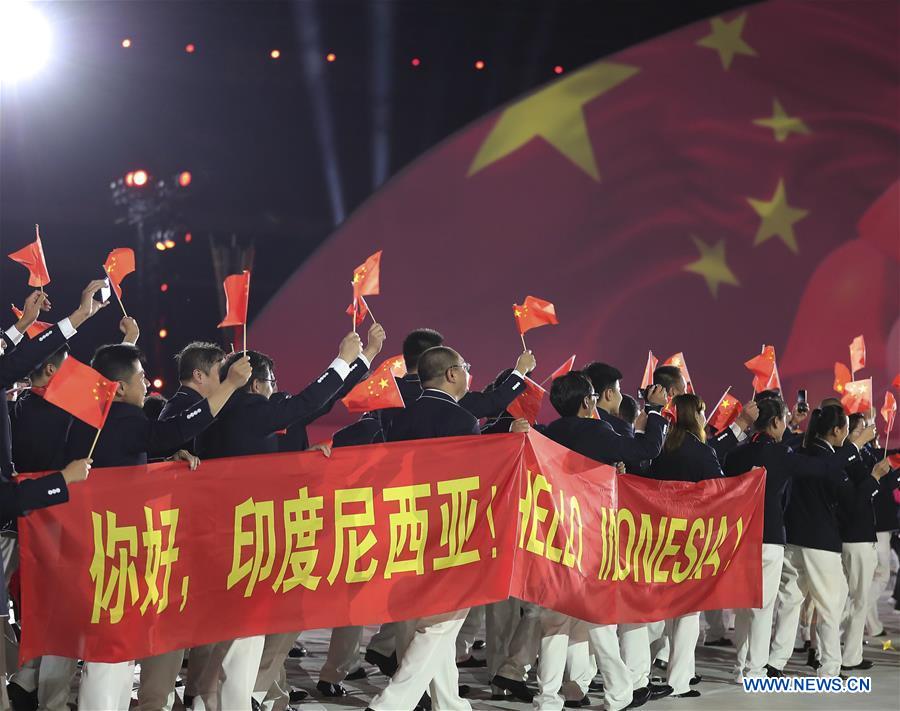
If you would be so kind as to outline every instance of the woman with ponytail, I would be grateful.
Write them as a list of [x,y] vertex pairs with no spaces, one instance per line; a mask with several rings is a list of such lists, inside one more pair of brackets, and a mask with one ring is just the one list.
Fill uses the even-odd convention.
[[[672,401],[675,409],[675,421],[669,428],[661,454],[651,462],[648,476],[660,480],[698,482],[708,479],[716,479],[724,476],[715,452],[706,442],[705,403],[696,394],[682,394],[674,397]],[[695,650],[700,630],[700,612],[694,612],[666,621],[665,628],[670,644],[667,683],[674,697],[687,698],[700,696],[700,691],[690,688],[691,681],[695,676]]]
[[[875,437],[874,425],[859,429],[849,437],[848,417],[840,406],[828,405],[812,411],[801,455],[819,472],[819,476],[799,477],[794,481],[785,515],[786,543],[779,595],[779,614],[770,654],[770,665],[781,669],[791,654],[804,595],[808,593],[816,611],[816,635],[820,659],[816,674],[825,677],[839,676],[841,669],[840,625],[848,590],[841,559],[842,543],[837,514],[838,502],[841,498],[854,495],[854,487],[846,473],[848,468],[860,465],[860,448]],[[839,476],[833,476],[835,462],[843,462]],[[876,480],[872,478],[871,492],[874,492]]]
[[[845,478],[844,469],[859,455],[855,447],[840,450],[827,459],[817,460],[792,451],[781,443],[790,419],[788,407],[780,397],[762,399],[759,403],[759,413],[753,427],[754,433],[750,441],[734,449],[725,460],[724,472],[728,476],[740,475],[756,467],[766,467],[762,556],[762,604],[760,608],[737,610],[735,624],[736,663],[734,673],[737,679],[753,676],[783,676],[782,670],[793,649],[793,641],[798,622],[802,595],[793,613],[793,625],[787,645],[787,656],[783,656],[783,643],[779,653],[770,655],[769,648],[776,595],[781,599],[780,583],[785,552],[784,504],[789,482],[810,479],[828,478],[840,481]],[[791,623],[787,621],[783,627],[789,628]]]

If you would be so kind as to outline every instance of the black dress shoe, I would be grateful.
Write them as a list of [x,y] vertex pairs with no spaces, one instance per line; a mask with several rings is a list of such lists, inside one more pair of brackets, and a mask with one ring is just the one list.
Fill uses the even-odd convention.
[[38,701],[37,690],[30,692],[27,691],[16,682],[11,682],[7,684],[7,692],[13,711],[35,711],[38,707]]
[[310,696],[308,692],[302,689],[294,689],[289,692],[289,699],[290,703],[297,703],[304,700]]
[[346,680],[351,681],[359,680],[367,678],[368,675],[366,671],[363,667],[360,667],[350,673],[346,676]]
[[644,705],[651,699],[651,691],[650,687],[643,687],[633,691],[633,698],[631,703],[625,708],[636,708]]
[[589,691],[600,693],[604,692],[604,684],[602,680],[597,680],[596,678],[590,682],[589,687]]
[[459,668],[485,668],[487,664],[486,660],[478,659],[471,655],[469,658],[455,664]]
[[666,671],[668,667],[668,662],[661,660],[655,660],[652,666],[663,671]]
[[810,648],[808,652],[806,665],[810,667],[815,670],[819,669],[821,666],[821,664],[817,658],[817,650]]
[[651,684],[647,687],[649,690],[649,700],[656,700],[663,698],[672,694],[673,688],[669,685],[661,685]]
[[364,660],[377,667],[385,676],[392,677],[398,668],[398,661],[395,651],[390,657],[380,654],[374,650],[368,649],[364,656]]
[[564,707],[569,708],[579,708],[591,705],[591,700],[585,695],[582,699],[578,700],[568,700],[564,702]]
[[534,693],[527,686],[524,681],[515,680],[505,677],[496,674],[491,680],[491,684],[496,687],[505,690],[518,700],[528,703],[533,703]]
[[458,695],[462,698],[469,696],[471,692],[471,688],[469,685],[461,684],[458,687]]
[[770,665],[766,665],[766,674],[768,678],[780,678],[784,677],[784,672]]
[[672,695],[672,698],[695,698],[701,696],[701,692],[693,689],[685,693]]
[[719,647],[734,647],[733,642],[727,638],[723,637],[718,639],[712,640],[708,640],[704,642],[704,646]]
[[304,645],[300,644],[300,645],[295,646],[289,651],[288,656],[291,658],[300,658],[307,657],[309,653],[307,649]]
[[698,675],[694,675],[690,680],[689,683],[692,687],[698,684],[702,681],[702,676]]
[[336,683],[338,684],[321,681],[316,684],[316,688],[323,696],[331,698],[347,696],[347,692],[341,683]]
[[843,671],[862,670],[866,670],[870,669],[875,665],[872,661],[868,659],[864,659],[860,664],[852,666],[846,666],[842,665],[841,668]]
[[475,640],[473,644],[473,649],[476,650],[481,650],[485,648],[487,643],[483,640]]

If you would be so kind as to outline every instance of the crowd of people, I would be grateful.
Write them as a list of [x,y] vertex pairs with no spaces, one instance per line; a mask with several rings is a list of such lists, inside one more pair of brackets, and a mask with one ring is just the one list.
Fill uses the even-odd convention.
[[[788,659],[799,649],[817,675],[836,676],[872,667],[863,656],[863,638],[885,633],[876,606],[889,581],[891,532],[898,530],[897,476],[878,440],[873,413],[846,415],[838,399],[828,398],[810,412],[787,404],[779,391],[759,392],[723,432],[710,430],[705,402],[691,391],[679,367],[659,366],[639,401],[621,391],[622,372],[610,364],[594,362],[556,378],[548,395],[558,419],[535,428],[561,445],[632,475],[691,482],[741,474],[761,465],[766,468],[761,608],[734,611],[734,642],[726,636],[728,611],[706,611],[705,645],[734,647],[734,677],[782,676]],[[273,359],[255,351],[229,353],[213,343],[190,342],[176,356],[180,388],[168,399],[148,395],[136,322],[126,317],[120,323],[123,341],[97,348],[90,365],[119,388],[90,460],[95,430],[42,398],[68,353],[68,340],[105,305],[97,299],[103,280],[88,284],[75,311],[33,339],[22,336],[51,305],[43,290],[30,294],[17,323],[4,332],[0,372],[9,407],[0,408],[2,518],[10,522],[1,543],[6,581],[16,567],[15,519],[30,511],[68,501],[68,488],[87,478],[91,467],[142,465],[156,459],[176,459],[195,469],[202,459],[317,449],[329,456],[332,447],[443,437],[529,431],[532,425],[507,411],[537,363],[528,350],[482,392],[468,391],[469,364],[433,329],[409,332],[402,344],[407,374],[397,380],[406,407],[373,411],[335,433],[330,444],[312,444],[305,429],[366,376],[387,335],[378,323],[368,329],[365,345],[354,331],[340,340],[337,357],[298,394],[279,393]],[[493,698],[533,704],[537,710],[587,706],[600,698],[610,711],[636,707],[666,696],[687,699],[701,695],[694,659],[701,632],[700,611],[648,624],[595,625],[521,600],[510,600],[382,626],[367,644],[364,659],[389,679],[368,707],[376,711],[469,709],[468,688],[459,685],[459,667],[483,668]],[[140,663],[139,708],[143,711],[171,710],[187,651],[184,705],[198,711],[281,709],[307,695],[286,685],[285,660],[298,652],[296,632],[233,639],[140,660],[82,664],[77,708],[90,711],[129,709],[136,663]],[[79,661],[46,655],[18,668],[4,687],[15,711],[66,711]],[[333,629],[328,656],[314,692],[327,699],[346,695],[345,680],[367,675],[360,661],[361,626]],[[483,623],[484,659],[471,654]],[[34,479],[16,479],[16,472],[56,472]],[[665,670],[665,683],[654,683],[653,667]]]

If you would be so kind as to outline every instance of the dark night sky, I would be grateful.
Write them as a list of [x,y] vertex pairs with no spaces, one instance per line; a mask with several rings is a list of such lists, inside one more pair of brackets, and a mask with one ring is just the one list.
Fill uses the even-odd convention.
[[[151,248],[143,266],[147,287],[142,300],[135,285],[125,282],[126,303],[141,321],[152,374],[171,379],[171,368],[159,362],[192,338],[217,338],[220,288],[211,265],[210,240],[236,235],[239,243],[256,247],[250,315],[259,310],[284,280],[336,226],[325,171],[326,161],[316,117],[326,102],[345,216],[372,194],[377,75],[390,81],[381,109],[385,114],[391,176],[432,146],[485,113],[552,78],[555,64],[570,70],[645,39],[745,3],[726,0],[453,1],[407,0],[380,3],[343,0],[296,2],[119,2],[36,2],[54,28],[52,59],[39,75],[0,92],[0,252],[5,255],[33,239],[33,223],[40,221],[57,317],[65,314],[112,247],[136,245],[134,229],[117,224],[108,184],[132,168],[145,168],[154,176],[167,177],[187,168],[195,177],[189,194],[179,206],[177,226],[191,231],[194,240],[159,255]],[[87,360],[96,344],[115,339],[115,318],[112,306],[75,342],[75,354]],[[20,302],[26,292],[25,270],[5,258],[0,263],[1,303]],[[154,346],[159,325],[167,326],[170,338]],[[316,304],[298,305],[297,327],[302,328],[302,311]],[[277,63],[267,56],[274,47],[283,53]],[[472,68],[479,57],[488,65],[483,72]],[[338,55],[334,64],[323,61],[329,50]],[[193,55],[183,51],[189,41],[198,47]],[[163,279],[171,286],[164,295],[157,288]],[[120,47],[124,37],[133,39],[130,50]],[[413,56],[421,57],[421,67],[410,66]]]

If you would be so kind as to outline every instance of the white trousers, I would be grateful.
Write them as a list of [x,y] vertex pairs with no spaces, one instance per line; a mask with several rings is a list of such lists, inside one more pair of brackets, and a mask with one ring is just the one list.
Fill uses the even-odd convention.
[[347,626],[333,629],[331,635],[326,661],[320,672],[319,680],[326,683],[337,684],[343,682],[350,673],[360,666],[359,649],[363,631],[362,626]]
[[72,683],[77,670],[77,659],[49,655],[41,657],[38,675],[38,711],[68,711],[68,704]]
[[583,696],[595,672],[590,657],[592,653],[605,683],[604,707],[610,711],[617,711],[629,705],[632,700],[632,681],[631,676],[620,655],[618,638],[615,625],[596,625],[547,609],[542,609],[540,619],[542,634],[537,674],[539,691],[534,700],[534,708],[540,711],[559,711],[564,708],[564,698],[558,693],[562,686],[567,665],[569,680],[578,684]]
[[485,623],[485,606],[477,606],[471,608],[457,636],[455,645],[457,661],[464,661],[472,656],[473,647],[477,636]]
[[78,711],[128,711],[130,705],[134,674],[134,661],[115,663],[85,662],[82,669],[81,682],[78,697]]
[[816,621],[815,628],[821,665],[817,672],[817,676],[830,677],[839,675],[841,663],[840,634],[840,621],[848,589],[842,566],[841,555],[834,552],[795,546],[788,544],[785,548],[785,555],[779,597],[782,607],[779,611],[775,637],[770,655],[770,664],[777,669],[783,669],[792,652],[797,623],[803,598],[804,589],[808,591],[816,610]]
[[734,678],[766,676],[766,666],[769,662],[769,647],[772,631],[772,625],[775,603],[780,584],[784,554],[784,546],[764,543],[762,547],[762,608],[756,608],[735,610],[735,632],[736,662],[734,672]]
[[[537,656],[540,642],[540,609],[537,605],[512,598],[486,606],[486,656],[489,680],[498,675],[517,681],[525,681],[527,676],[527,668],[533,665]],[[503,690],[492,686],[492,694],[505,694]]]
[[375,711],[394,711],[412,709],[417,705],[424,692],[430,688],[433,711],[472,711],[469,703],[460,697],[458,691],[458,671],[456,665],[456,639],[469,611],[465,608],[452,612],[421,618],[415,622],[413,636],[401,658],[398,669],[384,690],[368,706]]
[[841,663],[845,666],[856,666],[863,661],[863,641],[866,619],[869,608],[869,596],[877,563],[876,543],[870,542],[857,542],[855,543],[844,543],[842,547],[842,564],[849,592],[844,611],[844,645]]
[[649,686],[652,662],[651,657],[648,625],[643,623],[639,624],[630,623],[618,625],[618,635],[622,659],[629,671],[633,690]]
[[877,531],[876,536],[876,546],[877,563],[869,595],[869,606],[866,621],[866,632],[873,636],[880,635],[884,629],[878,613],[878,601],[888,586],[890,577],[891,549],[890,545],[891,531]]
[[265,636],[260,635],[216,643],[210,653],[198,684],[198,693],[194,700],[194,711],[250,711],[251,701],[263,651]]
[[673,688],[673,695],[681,694],[690,691],[690,681],[695,674],[695,651],[700,631],[700,612],[694,612],[666,621],[666,630],[670,643],[670,652],[667,673],[667,684]]

